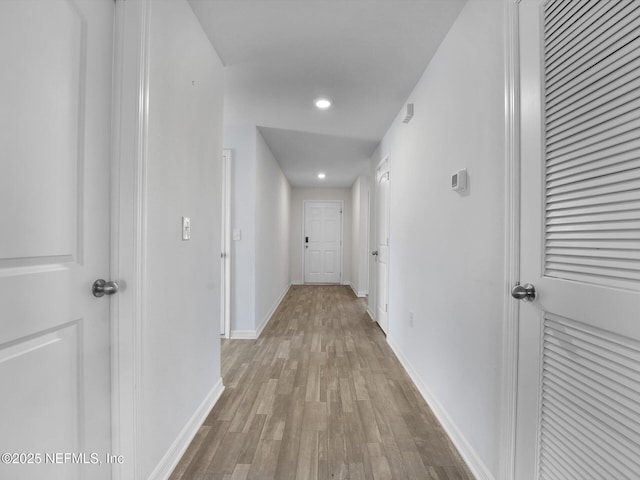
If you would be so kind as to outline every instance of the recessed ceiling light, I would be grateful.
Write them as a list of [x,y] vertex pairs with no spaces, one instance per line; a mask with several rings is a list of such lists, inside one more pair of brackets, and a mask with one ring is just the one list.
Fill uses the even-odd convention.
[[328,109],[331,105],[331,101],[325,98],[319,98],[314,101],[316,107],[323,110]]
[[317,177],[320,179],[324,179],[326,178],[326,174],[324,173],[318,173]]

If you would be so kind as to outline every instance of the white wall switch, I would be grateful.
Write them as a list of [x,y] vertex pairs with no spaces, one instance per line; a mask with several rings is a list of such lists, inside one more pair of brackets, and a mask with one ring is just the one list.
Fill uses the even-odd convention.
[[183,215],[182,220],[182,240],[190,240],[191,227],[190,224],[190,217],[184,217]]
[[237,228],[234,228],[232,233],[232,237],[234,241],[238,241],[241,240],[241,229]]

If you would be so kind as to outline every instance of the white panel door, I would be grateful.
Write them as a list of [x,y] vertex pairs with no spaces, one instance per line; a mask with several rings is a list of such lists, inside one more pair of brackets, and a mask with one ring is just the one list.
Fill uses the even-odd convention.
[[589,2],[526,0],[520,3],[522,170],[521,281],[534,284],[538,296],[533,302],[520,304],[516,470],[516,479],[638,479],[640,470],[640,116],[637,111],[640,100],[640,12],[637,1]]
[[104,455],[110,451],[110,342],[109,297],[94,298],[91,284],[100,277],[109,280],[111,77],[114,2],[110,0],[1,0],[0,5],[0,37],[2,68],[0,79],[0,211],[2,233],[0,239],[0,385],[0,453],[25,453],[29,456],[3,456],[0,466],[0,479],[108,479],[112,473]]
[[304,272],[305,283],[340,283],[341,279],[342,247],[342,203],[336,201],[332,202],[326,201],[304,201],[304,217],[305,221],[304,242],[305,259]]
[[376,289],[376,304],[377,308],[376,319],[382,330],[386,333],[388,332],[388,293],[389,263],[389,187],[390,176],[388,161],[384,161],[382,165],[378,168],[376,175],[376,249],[375,253],[376,263],[376,280],[377,284]]

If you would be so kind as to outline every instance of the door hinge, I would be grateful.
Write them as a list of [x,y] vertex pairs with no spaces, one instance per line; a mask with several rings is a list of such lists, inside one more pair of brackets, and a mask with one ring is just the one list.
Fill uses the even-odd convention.
[[388,313],[388,304],[385,304],[385,312]]

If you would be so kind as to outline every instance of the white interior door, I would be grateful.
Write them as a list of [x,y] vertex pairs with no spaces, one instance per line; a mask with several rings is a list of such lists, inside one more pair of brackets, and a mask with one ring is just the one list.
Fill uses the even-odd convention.
[[522,170],[521,281],[534,284],[538,296],[532,303],[520,303],[516,479],[637,479],[640,471],[640,117],[638,108],[640,100],[640,14],[637,1],[585,2],[526,0],[520,3]]
[[3,0],[0,4],[0,44],[2,48],[2,74],[0,78],[0,213],[2,233],[0,240],[0,385],[0,453],[23,453],[27,456],[2,456],[0,479],[108,479],[112,473],[104,455],[110,451],[110,340],[109,297],[97,298],[92,295],[92,285],[97,278],[109,279],[110,171],[112,47],[114,4],[113,0]]
[[222,169],[222,213],[221,244],[222,246],[221,259],[221,334],[224,338],[229,338],[230,332],[230,310],[231,288],[231,150],[224,150],[223,154]]
[[376,303],[377,307],[376,320],[384,332],[388,333],[388,298],[389,258],[389,187],[390,176],[388,160],[385,160],[377,170],[376,175],[376,248],[375,252],[376,262]]
[[304,206],[304,262],[305,283],[340,283],[341,279],[342,247],[342,202],[336,201],[305,201]]

